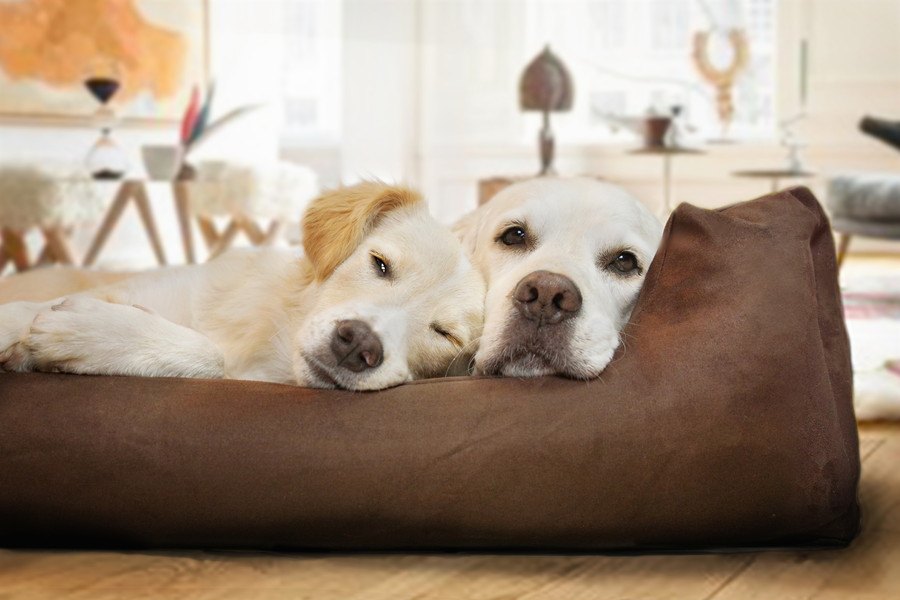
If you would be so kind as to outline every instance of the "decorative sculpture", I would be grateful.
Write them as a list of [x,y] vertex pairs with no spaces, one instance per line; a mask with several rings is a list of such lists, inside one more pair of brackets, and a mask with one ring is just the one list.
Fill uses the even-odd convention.
[[749,45],[746,34],[740,29],[728,29],[727,34],[727,39],[732,49],[731,63],[724,67],[716,66],[710,55],[709,39],[715,31],[703,31],[695,33],[693,48],[693,58],[696,66],[703,77],[716,88],[717,113],[721,124],[723,139],[727,136],[734,114],[734,106],[732,92],[733,85],[739,74],[747,65],[749,58]]
[[555,174],[553,166],[555,141],[550,125],[549,112],[561,112],[570,110],[573,103],[573,83],[568,70],[557,56],[553,54],[548,45],[539,55],[528,64],[520,79],[519,92],[520,108],[524,111],[541,111],[543,115],[543,124],[538,137],[541,163],[540,175]]

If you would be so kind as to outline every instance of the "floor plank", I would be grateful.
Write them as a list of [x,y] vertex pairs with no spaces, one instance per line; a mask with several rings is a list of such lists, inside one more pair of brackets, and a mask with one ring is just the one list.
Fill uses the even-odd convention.
[[900,428],[888,426],[864,427],[861,434],[862,477],[859,494],[863,507],[863,530],[859,538],[846,550],[800,553],[780,553],[758,554],[750,567],[714,596],[715,600],[747,599],[818,600],[825,598],[900,598],[900,528],[896,528],[900,518],[897,508],[900,503]]

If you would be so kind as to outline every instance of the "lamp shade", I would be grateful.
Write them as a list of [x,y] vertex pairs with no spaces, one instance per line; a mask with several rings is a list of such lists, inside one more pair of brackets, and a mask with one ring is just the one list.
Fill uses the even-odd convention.
[[573,86],[572,79],[567,69],[560,59],[546,46],[543,51],[530,62],[521,76],[519,88],[520,108],[525,111],[566,111],[571,109],[573,100]]

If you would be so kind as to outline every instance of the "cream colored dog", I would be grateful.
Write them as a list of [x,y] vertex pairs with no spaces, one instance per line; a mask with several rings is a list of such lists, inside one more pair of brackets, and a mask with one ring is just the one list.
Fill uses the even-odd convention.
[[[232,251],[202,266],[176,267],[129,277],[113,276],[118,281],[71,296],[72,287],[97,282],[97,278],[72,270],[63,283],[71,286],[53,295],[70,294],[48,302],[14,302],[0,305],[0,368],[13,371],[35,370],[93,374],[251,379],[321,387],[371,391],[414,379],[463,372],[468,362],[467,350],[481,333],[485,284],[452,234],[431,218],[421,197],[407,189],[367,183],[325,194],[311,204],[303,220],[305,258],[288,250],[264,249]],[[39,288],[54,273],[59,285],[59,269],[8,279],[0,290],[0,299]]]
[[591,179],[538,178],[510,186],[454,226],[487,280],[484,332],[475,359],[475,373],[524,377],[559,374],[581,379],[596,378],[609,363],[619,343],[620,331],[629,317],[648,267],[661,239],[661,224],[646,208],[620,188]]

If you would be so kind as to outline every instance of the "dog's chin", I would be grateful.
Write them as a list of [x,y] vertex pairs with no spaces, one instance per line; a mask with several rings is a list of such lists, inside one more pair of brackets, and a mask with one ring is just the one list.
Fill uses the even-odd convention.
[[338,389],[352,391],[375,391],[397,386],[408,381],[409,377],[382,378],[374,377],[361,377],[347,373],[310,353],[299,351],[296,356],[294,370],[297,383],[303,386],[324,389]]
[[332,370],[315,358],[299,352],[295,358],[294,372],[298,384],[303,386],[324,389],[355,389],[341,384],[340,378],[333,374]]
[[585,358],[573,356],[573,352],[569,348],[556,350],[530,348],[526,346],[515,346],[486,352],[481,356],[476,356],[475,373],[481,375],[529,378],[554,375],[581,380],[588,380],[597,378],[611,361],[615,349],[611,348]]

